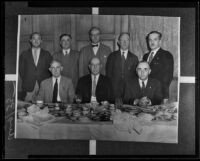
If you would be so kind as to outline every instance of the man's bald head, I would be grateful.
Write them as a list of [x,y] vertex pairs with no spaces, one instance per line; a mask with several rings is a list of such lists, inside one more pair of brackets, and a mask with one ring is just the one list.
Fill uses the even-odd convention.
[[90,67],[91,74],[96,75],[100,73],[102,66],[102,65],[99,58],[95,57],[91,59],[89,65],[89,69]]

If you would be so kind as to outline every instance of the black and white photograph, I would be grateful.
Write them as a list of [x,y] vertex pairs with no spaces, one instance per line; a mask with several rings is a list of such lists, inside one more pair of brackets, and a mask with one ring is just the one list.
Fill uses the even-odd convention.
[[81,140],[99,140],[122,141],[152,142],[169,143],[178,143],[178,98],[180,61],[180,17],[145,16],[127,15],[103,15],[60,14],[56,15],[18,15],[18,41],[19,49],[17,55],[18,82],[17,93],[16,123],[15,138],[43,139],[54,140],[64,139]]
[[100,1],[96,2],[66,1],[48,1],[44,3],[39,1],[27,1],[22,2],[5,2],[0,6],[4,7],[2,18],[2,37],[4,44],[1,50],[5,57],[4,70],[5,70],[4,93],[3,123],[3,148],[2,157],[7,159],[48,158],[127,158],[177,158],[189,157],[194,158],[199,157],[199,128],[198,124],[199,110],[199,64],[198,60],[199,56],[199,15],[198,4],[194,2],[189,3],[179,2],[143,2],[131,3],[127,1]]

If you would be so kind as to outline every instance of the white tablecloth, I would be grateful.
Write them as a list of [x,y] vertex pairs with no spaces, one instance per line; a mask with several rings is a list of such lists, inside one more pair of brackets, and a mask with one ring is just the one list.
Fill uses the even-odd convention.
[[153,142],[176,143],[178,143],[178,131],[177,120],[169,121],[165,121],[144,123],[140,126],[142,130],[140,134],[133,130],[130,131],[121,129],[116,126],[110,122],[103,122],[79,123],[75,123],[66,121],[67,120],[64,118],[38,126],[30,123],[24,122],[18,120],[17,122],[16,137],[19,138],[42,139],[56,140],[63,139],[70,139],[93,140],[101,140],[124,141],[132,141]]

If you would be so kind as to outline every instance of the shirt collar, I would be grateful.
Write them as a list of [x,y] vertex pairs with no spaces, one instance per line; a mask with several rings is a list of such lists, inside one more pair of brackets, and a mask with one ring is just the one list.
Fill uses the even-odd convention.
[[40,47],[38,48],[32,48],[32,51],[34,51],[34,50],[38,52],[42,49]]
[[122,53],[125,52],[124,55],[126,59],[128,54],[128,49],[126,50],[121,50],[120,48],[121,57],[122,55]]
[[[96,80],[98,80],[100,74],[97,74],[96,76]],[[93,80],[94,79],[94,75],[92,74],[91,73],[92,79]]]
[[[142,82],[143,82],[140,78],[139,80],[138,78],[140,86],[142,87]],[[146,88],[148,80],[147,78],[144,82],[145,86]]]
[[152,55],[155,55],[160,48],[160,47],[154,50],[152,50],[150,51],[155,53]]
[[60,82],[61,76],[58,77],[58,78],[52,76],[53,82],[55,82],[57,78],[58,83]]
[[66,50],[69,55],[70,51],[70,48],[68,49],[63,49],[62,51],[65,56],[66,54]]
[[95,44],[96,43],[91,43],[91,45],[98,45],[99,48],[100,42],[97,43]]
[[120,49],[121,55],[123,51],[124,52],[125,52],[126,55],[128,53],[128,49],[126,50],[124,50]]

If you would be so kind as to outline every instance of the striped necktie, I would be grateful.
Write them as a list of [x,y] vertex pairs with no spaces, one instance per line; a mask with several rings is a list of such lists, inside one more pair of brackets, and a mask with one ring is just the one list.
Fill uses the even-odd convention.
[[152,59],[153,61],[153,56],[154,52],[151,52],[149,58],[148,62],[151,63]]

